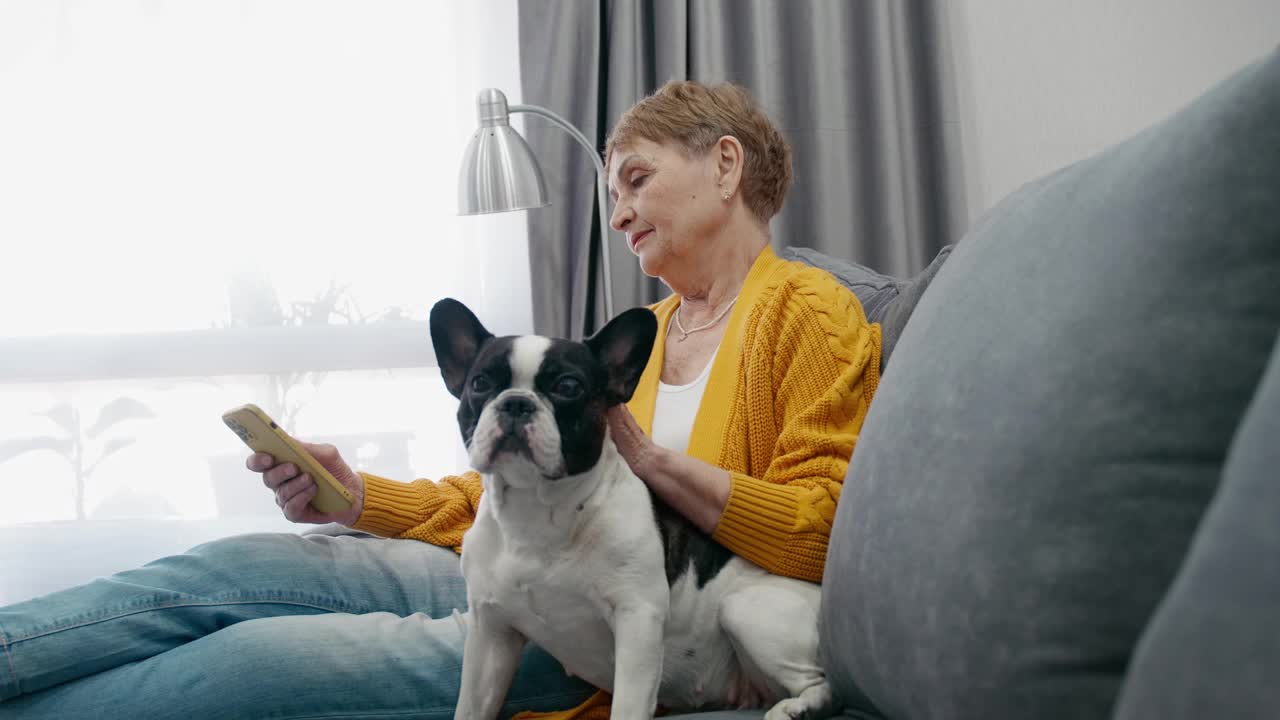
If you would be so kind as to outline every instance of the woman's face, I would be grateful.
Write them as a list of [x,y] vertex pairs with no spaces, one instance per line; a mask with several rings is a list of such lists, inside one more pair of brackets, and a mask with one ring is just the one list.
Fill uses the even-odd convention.
[[610,224],[614,229],[625,233],[629,248],[638,257],[642,270],[649,276],[661,277],[678,264],[692,260],[695,253],[725,221],[728,205],[722,198],[718,182],[719,174],[714,151],[703,157],[688,158],[679,146],[640,139],[629,145],[615,148],[609,170],[610,193],[616,201]]

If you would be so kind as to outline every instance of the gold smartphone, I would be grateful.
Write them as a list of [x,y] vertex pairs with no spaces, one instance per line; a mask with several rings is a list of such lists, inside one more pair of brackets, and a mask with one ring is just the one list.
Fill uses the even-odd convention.
[[351,492],[339,483],[329,471],[263,411],[254,404],[246,404],[225,412],[222,416],[223,421],[252,451],[270,453],[279,463],[292,462],[303,472],[310,474],[317,484],[318,491],[310,504],[320,512],[331,513],[350,509],[356,500]]

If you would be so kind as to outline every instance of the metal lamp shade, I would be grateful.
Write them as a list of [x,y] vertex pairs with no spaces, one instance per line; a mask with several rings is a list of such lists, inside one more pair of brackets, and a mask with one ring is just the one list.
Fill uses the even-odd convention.
[[541,207],[549,205],[544,179],[533,153],[522,137],[506,123],[480,126],[468,144],[463,160],[459,180],[459,214],[466,215],[502,212]]

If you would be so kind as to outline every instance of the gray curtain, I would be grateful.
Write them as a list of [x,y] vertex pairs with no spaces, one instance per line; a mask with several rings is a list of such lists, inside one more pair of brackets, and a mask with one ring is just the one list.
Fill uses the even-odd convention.
[[[545,106],[567,118],[602,149],[609,130],[624,111],[669,80],[730,81],[748,88],[791,143],[796,182],[781,212],[771,223],[774,247],[803,246],[902,278],[922,270],[943,246],[956,240],[965,225],[957,126],[948,77],[949,57],[935,0],[524,0],[518,4],[523,102]],[[525,115],[527,137],[544,170],[552,205],[528,214],[535,330],[544,334],[579,337],[603,324],[594,168],[584,150],[559,129],[537,117]],[[659,281],[645,277],[619,235],[609,248],[615,311],[657,301],[670,292]]]

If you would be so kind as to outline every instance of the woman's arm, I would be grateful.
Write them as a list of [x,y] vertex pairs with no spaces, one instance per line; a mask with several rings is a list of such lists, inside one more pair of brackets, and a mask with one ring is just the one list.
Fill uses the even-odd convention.
[[472,470],[460,475],[443,477],[439,482],[422,479],[407,483],[391,480],[367,473],[360,473],[365,482],[364,506],[361,515],[351,527],[383,537],[414,539],[460,551],[463,533],[473,524],[483,487],[479,475]]
[[666,503],[705,532],[711,535],[719,523],[729,499],[731,487],[731,475],[728,471],[657,445],[641,429],[626,405],[617,405],[608,411],[611,434],[621,454],[636,474]]

